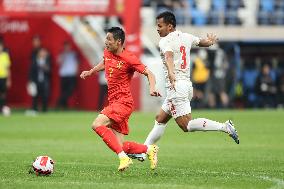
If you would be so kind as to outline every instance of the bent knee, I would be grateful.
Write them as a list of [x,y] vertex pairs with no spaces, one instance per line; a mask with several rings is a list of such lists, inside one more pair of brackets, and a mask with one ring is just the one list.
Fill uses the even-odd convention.
[[100,126],[101,126],[103,125],[99,122],[95,120],[92,124],[91,128],[93,128],[91,129],[95,131],[95,129],[99,127]]
[[188,132],[188,130],[187,125],[181,125],[183,124],[179,125],[179,126],[183,131],[184,132]]
[[92,125],[91,128],[94,132],[97,127],[96,125]]
[[160,123],[161,119],[159,115],[156,115],[155,120],[156,118],[156,121]]
[[170,118],[161,116],[160,115],[156,115],[155,119],[156,118],[155,120],[159,123],[164,124],[166,124]]
[[109,126],[111,123],[110,119],[106,116],[102,114],[99,114],[97,118],[93,121],[91,129],[92,128],[94,130],[99,127],[102,126]]

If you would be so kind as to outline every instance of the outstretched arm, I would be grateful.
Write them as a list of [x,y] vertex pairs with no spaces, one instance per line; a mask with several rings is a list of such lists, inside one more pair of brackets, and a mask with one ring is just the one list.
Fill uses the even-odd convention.
[[152,96],[161,96],[161,94],[157,91],[155,86],[156,82],[154,74],[148,69],[146,67],[146,69],[143,74],[146,76],[147,76],[149,82],[150,94]]
[[81,78],[84,79],[89,76],[90,76],[95,73],[101,71],[103,71],[105,69],[104,60],[101,61],[101,62],[94,67],[88,71],[83,71],[80,75]]
[[212,34],[207,34],[207,38],[204,38],[200,39],[200,41],[198,45],[200,47],[208,47],[214,44],[218,41],[218,39],[216,35],[211,33]]

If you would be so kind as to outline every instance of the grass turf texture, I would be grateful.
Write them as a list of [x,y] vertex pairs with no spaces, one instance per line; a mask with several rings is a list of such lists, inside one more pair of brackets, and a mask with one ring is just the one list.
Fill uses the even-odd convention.
[[[178,188],[182,189],[187,188],[205,189],[212,188],[234,188],[238,189],[253,188],[284,188],[284,112],[268,110],[262,111],[195,111],[192,117],[205,117],[223,122],[229,118],[233,119],[240,136],[240,145],[235,144],[233,140],[223,133],[215,132],[206,132],[184,133],[171,121],[160,143],[159,162],[157,170],[151,172],[148,161],[141,163],[134,160],[134,164],[123,173],[116,171],[119,163],[117,156],[107,148],[100,138],[93,133],[91,129],[92,120],[98,114],[90,112],[50,112],[46,114],[41,114],[36,117],[26,117],[23,112],[14,112],[11,117],[0,117],[0,188],[111,188],[137,189],[144,188],[168,188],[173,189]],[[134,113],[130,120],[131,133],[126,139],[140,142],[144,141],[153,124],[154,114],[148,113]],[[40,155],[49,155],[56,161],[55,173],[48,177],[40,177],[28,173],[33,159]]]

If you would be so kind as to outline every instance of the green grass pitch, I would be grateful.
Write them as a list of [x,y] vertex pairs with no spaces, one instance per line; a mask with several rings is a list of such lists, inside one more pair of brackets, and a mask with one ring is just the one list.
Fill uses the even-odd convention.
[[[13,112],[11,117],[0,117],[0,188],[69,188],[97,188],[112,189],[117,188],[130,189],[155,188],[182,189],[186,188],[193,189],[244,189],[248,188],[263,189],[273,189],[284,188],[284,110],[257,110],[243,111],[225,110],[223,111],[193,111],[193,117],[204,117],[219,121],[233,120],[240,136],[240,145],[235,144],[233,140],[223,133],[215,132],[205,132],[183,133],[173,121],[170,122],[164,136],[158,144],[160,148],[158,169],[154,171],[150,170],[148,161],[142,163],[135,160],[133,165],[124,172],[120,173],[117,169],[119,161],[116,155],[106,147],[99,137],[92,132],[91,124],[97,113],[89,112],[50,112],[46,114],[41,114],[36,117],[26,117],[23,112]],[[130,135],[125,138],[128,140],[134,140],[143,143],[154,122],[155,113],[133,113],[130,122]],[[40,177],[28,173],[33,159],[40,155],[48,155],[56,161],[54,174],[48,177]]]

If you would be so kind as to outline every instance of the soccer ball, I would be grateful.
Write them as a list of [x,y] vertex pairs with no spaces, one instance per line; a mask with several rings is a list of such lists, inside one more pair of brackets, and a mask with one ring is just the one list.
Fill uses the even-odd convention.
[[38,156],[35,161],[34,161],[32,165],[33,169],[34,170],[36,175],[39,176],[44,176],[52,174],[54,170],[54,166],[55,162],[48,156]]

